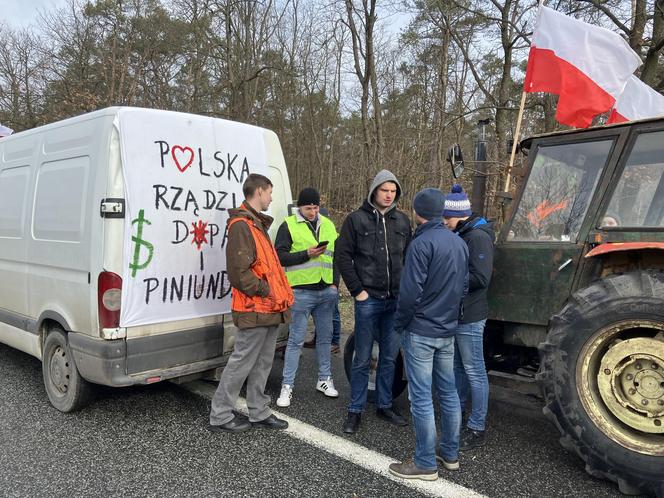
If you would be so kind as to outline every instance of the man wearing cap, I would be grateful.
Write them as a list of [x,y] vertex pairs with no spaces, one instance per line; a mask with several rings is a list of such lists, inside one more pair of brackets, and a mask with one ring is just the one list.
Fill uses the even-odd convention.
[[[445,227],[442,219],[445,197],[439,189],[427,188],[416,194],[413,205],[418,226],[408,250],[401,280],[394,330],[401,332],[416,445],[414,458],[389,465],[389,471],[394,475],[408,479],[434,480],[438,478],[437,458],[449,470],[457,470],[459,466],[458,458],[461,411],[454,378],[454,334],[460,313],[462,300],[468,285],[468,250],[465,243]],[[435,388],[440,406],[442,434],[438,446],[431,387]]]
[[376,377],[377,416],[397,426],[404,426],[408,423],[392,406],[393,398],[392,389],[395,373],[395,362],[399,347],[399,340],[394,331],[394,315],[405,251],[411,237],[410,221],[407,216],[395,207],[401,195],[401,187],[395,176],[389,170],[381,170],[373,180],[367,197],[359,209],[349,214],[343,223],[335,255],[335,261],[350,293],[355,299],[355,326],[354,333],[355,347],[351,375],[351,399],[343,429],[344,433],[355,433],[359,428],[362,412],[366,405],[374,339],[380,345]]
[[281,392],[276,405],[284,408],[290,405],[300,357],[306,333],[309,315],[313,316],[316,329],[316,351],[318,363],[318,376],[316,389],[327,397],[336,398],[339,394],[334,386],[331,370],[331,343],[333,328],[333,313],[338,297],[339,274],[333,268],[334,249],[337,236],[336,228],[330,219],[320,214],[320,194],[313,188],[305,188],[299,193],[296,212],[287,218],[279,228],[275,241],[275,245],[279,259],[285,270],[287,279],[293,290],[295,302],[291,309],[292,319],[285,355]]
[[493,269],[494,238],[493,224],[471,211],[471,203],[460,185],[455,184],[445,199],[444,221],[448,228],[457,234],[467,244],[469,252],[469,294],[465,297],[463,305],[464,311],[455,332],[455,377],[462,408],[463,409],[470,393],[472,410],[461,436],[460,449],[465,451],[485,444],[485,422],[488,409],[489,385],[483,354],[483,334],[488,312],[487,292]]

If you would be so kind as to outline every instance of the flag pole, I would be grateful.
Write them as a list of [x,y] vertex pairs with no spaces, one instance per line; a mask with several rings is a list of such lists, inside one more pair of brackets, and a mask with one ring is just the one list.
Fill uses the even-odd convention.
[[[509,164],[508,165],[506,178],[503,191],[508,193],[511,179],[511,173],[514,163],[518,141],[519,139],[526,98],[526,90],[522,91],[522,92],[515,132],[513,137],[513,141]],[[544,0],[539,0],[538,9],[542,7],[544,3]]]
[[521,97],[519,112],[516,125],[515,134],[514,132],[512,147],[509,164],[507,170],[507,174],[503,191],[508,193],[510,184],[511,177],[511,173],[514,163],[518,141],[519,139],[522,120],[525,105],[526,97],[526,91],[524,90]]

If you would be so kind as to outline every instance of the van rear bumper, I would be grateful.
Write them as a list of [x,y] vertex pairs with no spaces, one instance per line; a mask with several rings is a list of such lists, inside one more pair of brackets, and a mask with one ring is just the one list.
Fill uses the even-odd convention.
[[214,369],[225,364],[229,355],[223,355],[223,328],[219,325],[159,335],[126,339],[106,340],[72,332],[68,334],[70,349],[77,367],[83,378],[94,383],[111,386],[125,386],[148,383],[146,381],[164,380]]

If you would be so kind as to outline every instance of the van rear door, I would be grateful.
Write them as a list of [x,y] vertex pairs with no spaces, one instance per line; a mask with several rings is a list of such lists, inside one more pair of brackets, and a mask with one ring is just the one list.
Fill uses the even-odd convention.
[[[277,218],[273,230],[283,220],[291,195],[281,149],[276,136],[271,132],[250,126],[197,116],[162,111],[127,109],[132,113],[139,112],[149,120],[157,116],[160,129],[155,135],[144,138],[147,155],[139,164],[154,168],[154,175],[147,177],[148,198],[142,200],[143,214],[137,208],[132,212],[126,182],[128,164],[122,164],[127,156],[122,113],[112,141],[107,197],[111,199],[124,198],[126,202],[126,219],[105,218],[104,268],[123,277],[123,307],[129,268],[142,266],[159,251],[166,250],[155,241],[160,238],[170,245],[182,247],[186,257],[195,256],[196,265],[203,260],[204,270],[196,269],[193,280],[186,271],[184,259],[176,261],[159,277],[137,269],[133,284],[143,285],[135,316],[139,323],[117,328],[117,337],[126,337],[127,374],[141,377],[146,372],[158,373],[164,378],[219,366],[225,361],[232,347],[234,328],[229,319],[224,326],[223,312],[230,307],[230,286],[225,275],[218,281],[222,288],[210,283],[209,276],[226,269],[210,264],[209,251],[224,253],[227,210],[242,202],[241,185],[253,166],[252,149],[262,150],[262,167],[275,183],[272,212]],[[189,299],[192,309],[201,311],[198,316],[141,323],[153,299],[168,305]],[[186,129],[202,119],[211,132],[205,139],[200,138],[204,133],[188,135]],[[197,246],[195,228],[201,221],[208,224],[201,251]],[[222,290],[226,305],[219,298],[213,307],[202,305],[201,294],[221,296]],[[170,217],[159,233],[154,232],[162,217]],[[190,174],[197,179],[193,182],[176,183]],[[251,136],[250,147],[242,146],[248,141],[239,135]],[[161,174],[169,168],[173,176],[164,178]],[[115,331],[109,330],[104,333],[109,339]],[[206,277],[204,285],[200,276]]]
[[[184,366],[204,362],[206,369],[213,368],[218,365],[204,361],[221,357],[223,353],[222,317],[218,315],[199,318],[122,328],[119,325],[102,330],[102,336],[109,339],[126,338],[126,374],[130,376],[148,372],[158,373],[179,366]],[[124,269],[123,256],[125,235],[126,195],[122,167],[120,137],[117,122],[111,137],[107,188],[105,201],[110,205],[122,205],[123,216],[105,216],[104,221],[104,258],[103,269],[122,278]],[[145,257],[145,248],[141,248],[139,243],[137,258]],[[187,370],[181,368],[172,373],[181,374]],[[166,374],[164,378],[171,376]]]

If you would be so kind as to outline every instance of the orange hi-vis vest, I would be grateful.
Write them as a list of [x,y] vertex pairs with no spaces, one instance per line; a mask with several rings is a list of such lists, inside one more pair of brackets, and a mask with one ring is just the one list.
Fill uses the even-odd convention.
[[235,288],[232,288],[232,298],[231,309],[236,312],[252,312],[269,314],[283,312],[289,309],[294,302],[294,297],[273,245],[253,220],[242,217],[229,220],[228,229],[236,222],[245,222],[249,227],[255,243],[256,251],[256,258],[251,268],[252,273],[259,279],[267,281],[270,291],[268,296],[264,297],[258,296],[249,296]]

